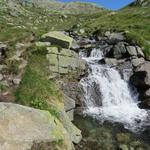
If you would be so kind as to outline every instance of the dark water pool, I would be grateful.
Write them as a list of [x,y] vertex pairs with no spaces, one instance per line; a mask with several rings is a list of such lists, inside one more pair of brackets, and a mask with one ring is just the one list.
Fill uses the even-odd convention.
[[83,138],[81,142],[77,145],[75,146],[76,150],[150,150],[150,135],[148,131],[148,130],[141,134],[134,134],[123,128],[123,126],[119,124],[114,124],[107,122],[103,122],[105,123],[101,124],[97,121],[94,119],[90,117],[85,117],[82,115],[75,115],[75,118],[74,123],[82,132]]

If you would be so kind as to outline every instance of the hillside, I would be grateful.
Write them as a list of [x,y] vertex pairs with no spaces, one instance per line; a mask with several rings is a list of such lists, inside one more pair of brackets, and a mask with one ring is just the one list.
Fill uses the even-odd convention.
[[[150,74],[149,70],[150,50],[150,9],[149,0],[142,1],[138,0],[130,5],[120,10],[116,11],[108,10],[91,3],[75,2],[65,3],[54,0],[0,0],[0,103],[0,110],[6,117],[1,116],[4,120],[0,125],[2,132],[2,145],[0,141],[0,150],[3,144],[5,150],[14,150],[19,144],[19,150],[25,148],[31,150],[46,150],[50,149],[63,150],[73,150],[75,145],[80,150],[85,143],[88,145],[84,140],[78,145],[82,137],[81,132],[72,122],[74,118],[74,110],[79,107],[84,110],[83,99],[83,94],[90,94],[95,98],[97,106],[101,106],[101,102],[97,102],[101,97],[100,86],[96,83],[100,83],[104,80],[93,82],[86,84],[85,88],[88,89],[88,85],[92,86],[90,93],[81,91],[80,83],[81,79],[88,76],[88,67],[88,63],[79,57],[79,52],[84,52],[88,57],[94,48],[93,56],[95,53],[97,57],[103,59],[97,62],[97,58],[93,61],[97,66],[107,64],[111,68],[98,71],[100,77],[104,71],[103,77],[115,66],[116,70],[109,75],[118,74],[110,78],[107,82],[109,86],[112,78],[115,86],[116,76],[120,81],[124,83],[120,74],[124,67],[131,70],[133,84],[139,90],[139,94],[143,98],[142,107],[150,109]],[[127,133],[121,133],[121,138],[129,140],[131,138],[135,142]],[[108,137],[109,138],[114,135],[102,133],[102,138]],[[102,49],[103,54],[108,54],[109,56],[105,58],[98,52]],[[148,147],[139,142],[135,147]],[[5,148],[14,145],[13,149]],[[114,90],[118,91],[123,87],[119,85],[119,89]],[[136,70],[138,65],[142,66]],[[92,125],[91,128],[91,133],[93,133]],[[125,143],[121,140],[120,144]],[[112,87],[108,86],[110,91]],[[87,140],[93,140],[91,137]],[[33,133],[37,130],[37,134]],[[15,139],[14,137],[9,135],[15,135]],[[114,140],[118,140],[115,136]],[[120,71],[116,72],[117,68]],[[105,147],[105,140],[103,142]]]

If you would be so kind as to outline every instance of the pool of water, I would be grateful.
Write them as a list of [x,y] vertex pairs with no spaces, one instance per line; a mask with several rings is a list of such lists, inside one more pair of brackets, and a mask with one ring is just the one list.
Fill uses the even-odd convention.
[[150,135],[148,131],[148,130],[140,134],[135,134],[125,129],[124,128],[121,124],[106,122],[105,122],[102,124],[98,123],[100,122],[88,116],[84,116],[80,114],[76,114],[78,115],[75,115],[74,123],[82,132],[83,138],[81,142],[77,145],[75,145],[76,150],[150,150]]

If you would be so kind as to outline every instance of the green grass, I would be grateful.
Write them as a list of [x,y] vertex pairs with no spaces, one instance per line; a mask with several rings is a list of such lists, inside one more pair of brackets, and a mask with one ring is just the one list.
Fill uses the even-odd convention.
[[126,8],[116,12],[112,12],[108,11],[100,13],[93,15],[89,15],[88,19],[87,20],[83,25],[82,23],[82,28],[86,28],[85,29],[88,34],[90,34],[98,30],[103,33],[103,32],[107,31],[118,32],[125,31],[128,33],[127,36],[130,40],[134,40],[145,49],[144,51],[146,55],[146,56],[150,56],[150,32],[150,8],[148,7],[128,7]]
[[48,73],[47,62],[45,56],[46,55],[36,54],[30,54],[29,58],[29,62],[26,68],[26,70],[22,81],[19,87],[16,92],[16,102],[20,104],[43,110],[47,110],[53,115],[57,117],[59,116],[59,110],[55,109],[60,107],[56,106],[63,102],[63,99],[61,91],[58,88],[55,82],[56,81],[48,80]]

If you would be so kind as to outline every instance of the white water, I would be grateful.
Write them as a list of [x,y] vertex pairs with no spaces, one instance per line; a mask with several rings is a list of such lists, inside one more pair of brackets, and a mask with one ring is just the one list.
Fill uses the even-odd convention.
[[103,122],[104,120],[108,120],[114,122],[118,122],[123,123],[125,127],[134,131],[136,131],[141,128],[144,123],[146,120],[148,115],[146,111],[139,108],[137,104],[138,104],[138,96],[136,92],[130,89],[127,81],[124,81],[118,71],[113,68],[109,66],[103,65],[98,64],[98,61],[103,58],[101,51],[98,49],[93,49],[90,57],[86,57],[82,56],[87,62],[89,67],[89,73],[88,77],[83,78],[80,82],[83,88],[86,107],[85,113],[94,117],[95,117]]

